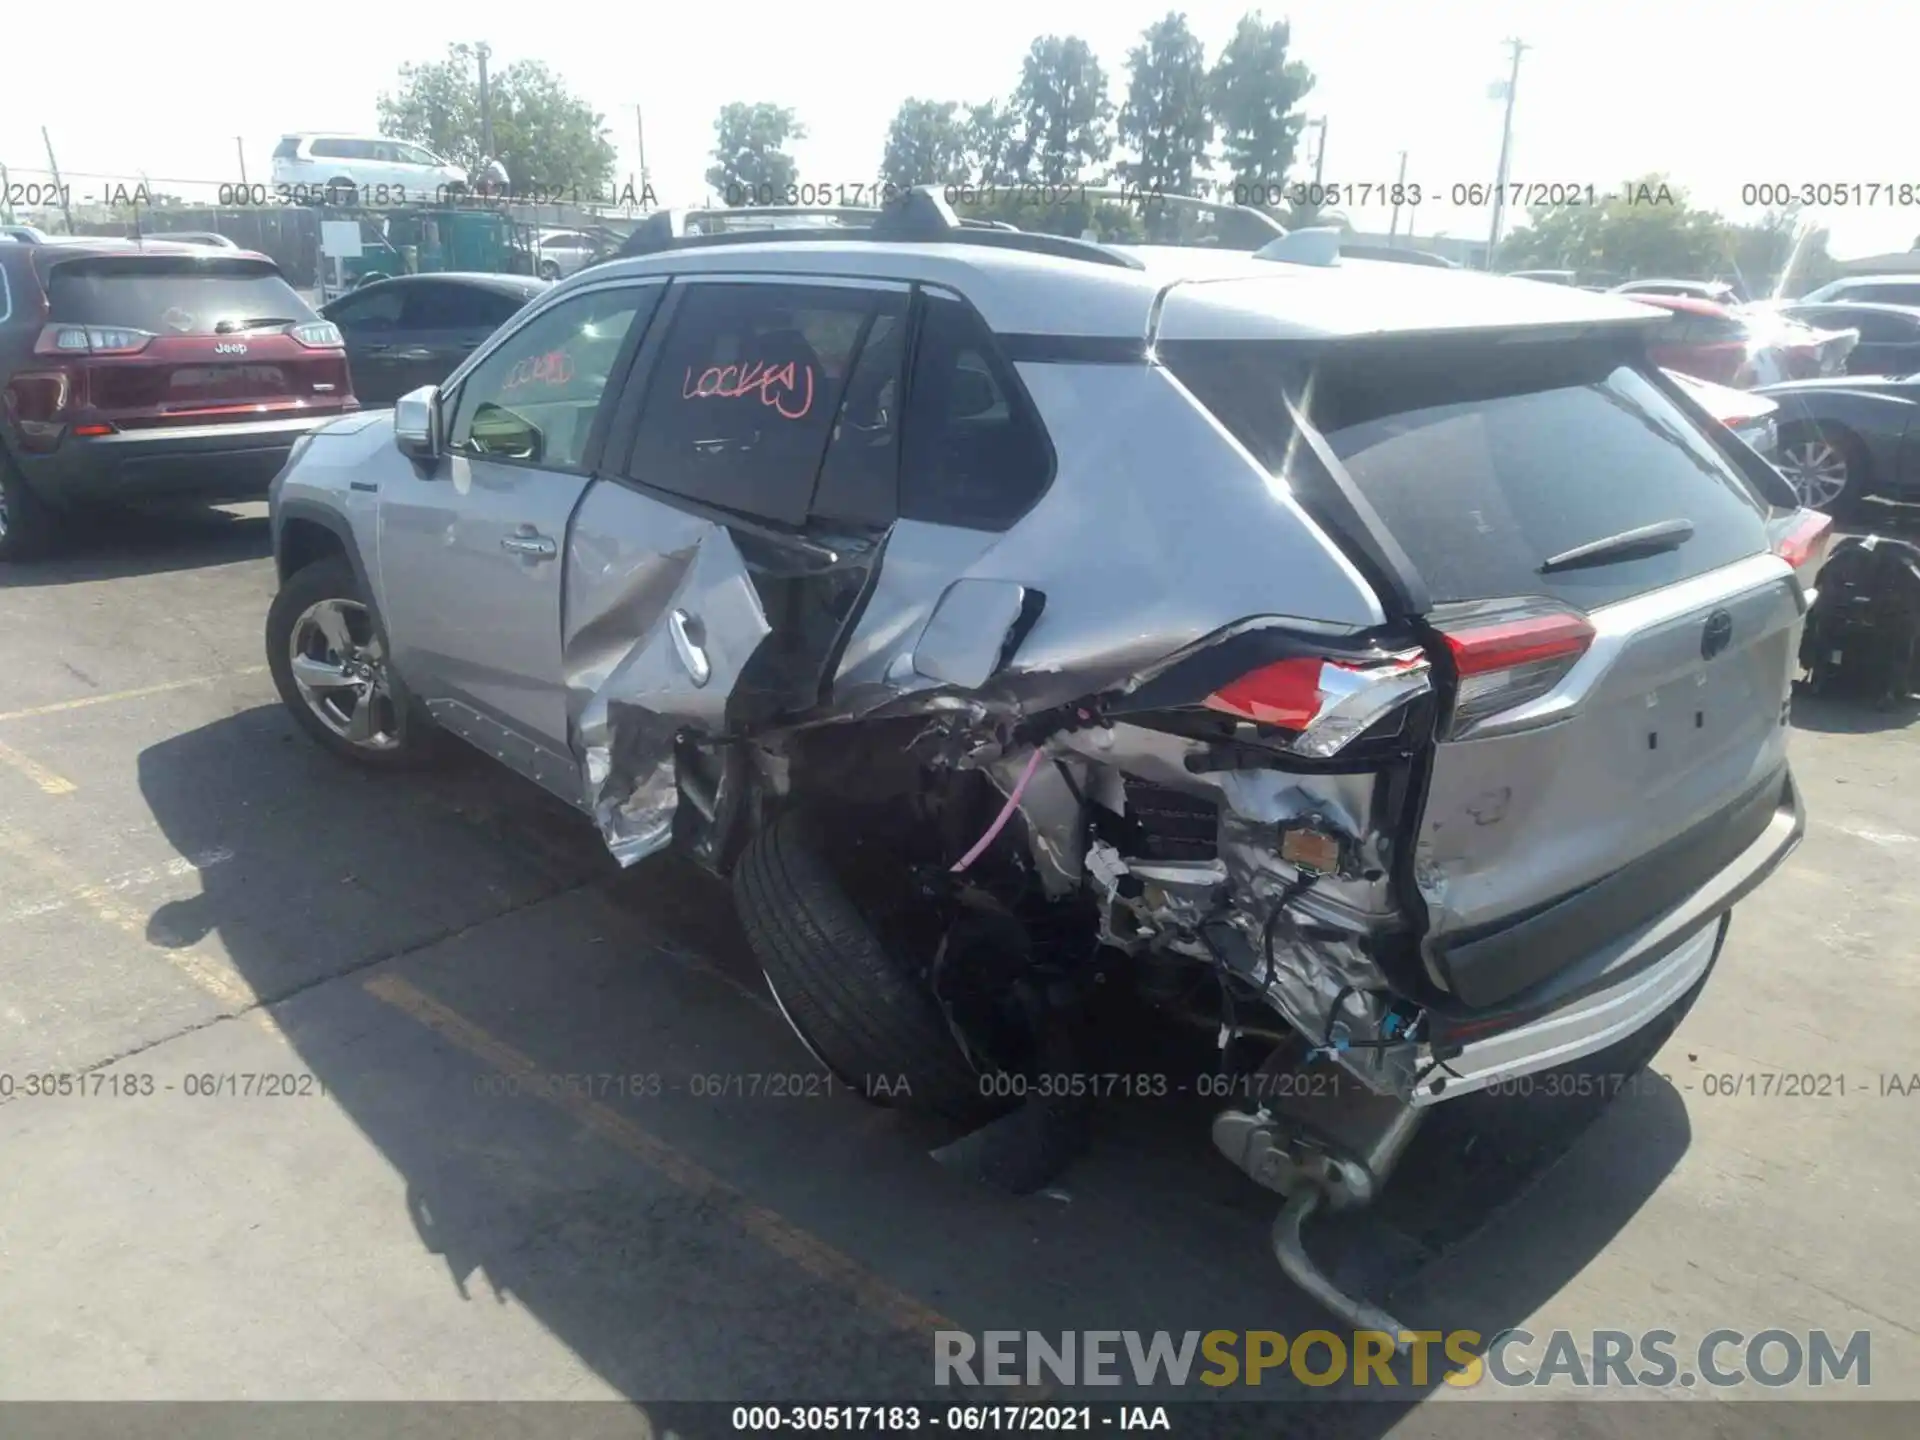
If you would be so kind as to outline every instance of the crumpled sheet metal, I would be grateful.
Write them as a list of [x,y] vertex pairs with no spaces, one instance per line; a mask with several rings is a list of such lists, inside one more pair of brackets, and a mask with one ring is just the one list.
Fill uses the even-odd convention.
[[[726,727],[726,703],[742,671],[771,628],[736,546],[723,526],[711,526],[700,541],[679,586],[648,630],[614,666],[583,708],[578,727],[584,755],[589,802],[610,851],[622,865],[629,865],[667,845],[677,804],[675,736],[687,727],[717,734]],[[697,681],[679,655],[669,627],[676,612],[687,616],[693,639],[711,666],[705,681]]]

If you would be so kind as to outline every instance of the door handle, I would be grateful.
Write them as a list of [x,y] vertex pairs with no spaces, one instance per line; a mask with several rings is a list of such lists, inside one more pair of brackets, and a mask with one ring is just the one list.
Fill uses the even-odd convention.
[[554,539],[529,530],[502,537],[501,546],[504,550],[517,554],[539,559],[551,559],[557,554],[557,546]]
[[711,676],[711,667],[703,648],[694,642],[688,627],[697,623],[685,609],[674,609],[668,617],[669,633],[677,656],[696,688],[706,686]]

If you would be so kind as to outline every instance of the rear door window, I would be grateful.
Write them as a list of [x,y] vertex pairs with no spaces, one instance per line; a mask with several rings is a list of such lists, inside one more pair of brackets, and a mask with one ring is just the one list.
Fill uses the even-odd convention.
[[1000,355],[991,331],[970,307],[956,299],[927,293],[908,396],[900,502],[902,517],[975,529],[1006,530],[1034,504],[1051,479],[1054,458],[1044,430],[1012,369]]
[[69,260],[54,266],[47,284],[52,321],[133,328],[156,334],[209,335],[239,329],[245,322],[268,323],[300,322],[314,318],[312,310],[269,261],[136,253]]
[[628,474],[640,482],[715,506],[796,526],[804,524],[856,348],[887,292],[853,287],[770,284],[699,283],[688,286],[648,388]]
[[1845,298],[1856,301],[1886,303],[1920,304],[1920,283],[1907,284],[1867,285],[1846,291]]
[[[1280,389],[1310,396],[1308,416],[1426,582],[1436,603],[1544,594],[1588,610],[1703,573],[1768,549],[1764,505],[1683,412],[1617,349],[1480,342],[1354,348],[1310,359],[1250,353],[1263,347],[1234,346],[1233,353],[1205,354],[1206,341],[1165,358],[1175,373],[1258,458],[1277,470],[1301,464],[1304,447],[1292,447]],[[1674,550],[1542,575],[1539,566],[1569,549],[1675,518],[1692,522],[1694,534]],[[1305,495],[1325,481],[1300,475]]]
[[406,330],[463,330],[495,328],[519,309],[517,303],[490,290],[455,283],[427,281],[409,285],[401,325]]
[[344,297],[327,307],[328,318],[347,334],[394,330],[399,326],[405,305],[404,287],[399,285],[384,285]]

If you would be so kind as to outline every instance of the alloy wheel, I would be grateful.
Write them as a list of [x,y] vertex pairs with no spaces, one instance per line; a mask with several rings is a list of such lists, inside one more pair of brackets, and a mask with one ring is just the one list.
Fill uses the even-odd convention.
[[1850,478],[1847,456],[1841,447],[1823,436],[1812,435],[1782,447],[1779,467],[1803,505],[1817,509],[1827,509],[1845,492]]
[[399,709],[390,690],[383,647],[367,607],[354,600],[331,598],[310,605],[294,623],[288,644],[291,675],[304,702],[323,725],[350,744],[379,752],[396,749],[401,742]]

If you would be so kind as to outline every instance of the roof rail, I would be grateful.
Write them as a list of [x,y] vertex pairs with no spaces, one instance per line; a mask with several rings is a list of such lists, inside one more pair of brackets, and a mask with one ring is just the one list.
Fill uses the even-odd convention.
[[1234,202],[1204,199],[1161,191],[1156,188],[1126,187],[1074,187],[1073,193],[1095,201],[1115,201],[1149,214],[1155,206],[1214,216],[1218,232],[1215,248],[1239,251],[1256,251],[1289,234],[1286,227],[1262,210]]
[[[643,219],[619,249],[618,259],[672,250],[758,243],[857,241],[963,244],[1036,253],[1134,269],[1143,268],[1138,260],[1088,241],[1041,233],[1025,232],[1003,222],[960,218],[943,198],[938,186],[926,185],[909,190],[882,207],[758,207],[661,210]],[[759,218],[813,220],[819,224],[789,226],[756,224]],[[714,224],[740,228],[705,229]]]

